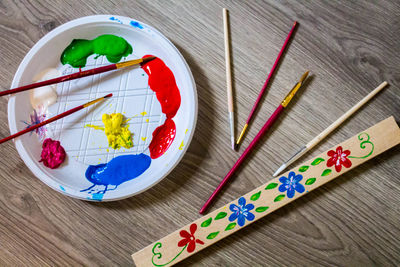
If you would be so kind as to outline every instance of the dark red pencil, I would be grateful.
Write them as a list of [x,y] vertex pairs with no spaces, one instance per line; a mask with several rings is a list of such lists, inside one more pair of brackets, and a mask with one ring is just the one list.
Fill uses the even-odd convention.
[[94,100],[82,105],[76,107],[57,115],[49,119],[42,122],[29,127],[21,131],[0,140],[0,144],[22,135],[26,133],[34,130],[45,125],[50,123],[67,116],[80,110],[96,103],[104,99],[108,98],[112,96],[112,92],[103,97]]
[[39,87],[44,86],[76,79],[101,73],[113,70],[148,62],[157,57],[146,57],[146,58],[127,61],[100,67],[88,70],[82,71],[48,80],[30,84],[19,87],[13,89],[7,90],[0,92],[0,96],[11,94],[28,90]]
[[220,183],[198,213],[203,214],[219,192],[220,192],[223,187],[228,181],[254,148],[257,143],[264,135],[277,119],[284,109],[289,103],[295,94],[301,86],[308,75],[308,71],[304,73],[299,81],[292,89],[284,99],[268,120],[249,145],[231,169]]

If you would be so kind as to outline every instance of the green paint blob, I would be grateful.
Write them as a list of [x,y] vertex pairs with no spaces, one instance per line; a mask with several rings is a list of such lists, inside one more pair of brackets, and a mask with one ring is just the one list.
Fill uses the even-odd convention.
[[132,47],[124,38],[113,35],[102,35],[92,40],[78,39],[74,39],[71,43],[63,52],[61,56],[61,62],[63,65],[68,64],[76,68],[85,66],[88,57],[94,54],[96,55],[96,58],[100,56],[106,56],[107,60],[112,63],[116,63],[120,61],[122,57],[126,57],[132,53]]

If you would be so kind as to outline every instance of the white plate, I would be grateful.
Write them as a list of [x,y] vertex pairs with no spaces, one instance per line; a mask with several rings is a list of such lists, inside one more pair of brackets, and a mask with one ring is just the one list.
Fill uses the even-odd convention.
[[[188,65],[177,49],[168,39],[155,29],[141,22],[125,17],[110,15],[100,15],[80,18],[62,25],[49,33],[39,40],[24,58],[13,79],[12,88],[31,83],[35,75],[47,68],[55,67],[65,73],[72,71],[60,63],[60,55],[73,39],[93,39],[102,34],[113,34],[122,37],[132,45],[134,53],[125,59],[139,58],[147,54],[151,54],[161,58],[174,74],[181,97],[181,104],[177,114],[173,117],[176,127],[175,139],[165,154],[156,159],[152,159],[150,167],[138,177],[120,184],[116,189],[103,192],[104,186],[96,185],[97,190],[91,192],[83,190],[94,185],[86,179],[85,174],[88,165],[104,163],[121,154],[149,154],[147,147],[152,137],[153,130],[165,120],[156,97],[147,84],[147,76],[141,68],[122,70],[63,83],[57,85],[58,98],[56,103],[49,108],[50,116],[57,114],[111,92],[115,94],[113,98],[96,107],[76,113],[69,117],[49,125],[49,132],[53,139],[60,140],[67,153],[67,159],[60,168],[52,170],[39,163],[42,144],[36,134],[27,134],[15,139],[15,145],[22,159],[36,176],[52,188],[66,195],[85,200],[110,201],[130,197],[151,187],[168,175],[182,158],[191,140],[197,117],[197,95],[194,80]],[[121,149],[115,152],[112,148],[107,151],[108,144],[104,132],[85,127],[86,123],[101,125],[101,114],[121,111],[128,119],[134,117],[129,123],[134,136],[134,147],[128,150]],[[29,117],[33,110],[29,100],[29,91],[11,96],[8,105],[8,119],[11,133],[15,133],[27,127],[22,121],[29,121]],[[95,60],[92,55],[88,60],[87,68],[110,64],[103,55]],[[139,114],[145,111],[146,115]]]

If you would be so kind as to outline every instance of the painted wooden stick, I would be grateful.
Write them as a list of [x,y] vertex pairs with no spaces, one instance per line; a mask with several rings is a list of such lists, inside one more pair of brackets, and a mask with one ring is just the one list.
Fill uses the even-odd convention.
[[230,48],[229,41],[229,31],[228,12],[226,8],[223,8],[223,15],[224,37],[225,55],[226,71],[227,93],[228,108],[229,116],[230,127],[231,141],[232,149],[235,150],[235,146],[234,125],[234,109],[233,104],[232,85],[231,62]]
[[157,57],[147,57],[145,58],[137,59],[108,65],[96,68],[78,72],[66,75],[51,79],[26,85],[12,89],[6,90],[0,92],[0,96],[22,92],[28,90],[35,88],[67,81],[89,76],[106,72],[113,70],[122,68],[139,64],[148,62],[148,61],[152,60]]
[[400,143],[400,130],[393,117],[389,117],[370,128],[362,132],[286,173],[279,178],[273,179],[236,200],[209,214],[200,218],[143,249],[133,254],[132,257],[137,267],[148,266],[170,266],[190,256],[250,224],[328,182]]
[[298,159],[303,155],[310,150],[340,125],[360,108],[372,98],[385,87],[388,83],[385,81],[376,88],[355,105],[334,122],[322,132],[313,139],[308,143],[302,147],[290,158],[282,165],[280,167],[273,175],[274,178],[281,173],[287,167]]

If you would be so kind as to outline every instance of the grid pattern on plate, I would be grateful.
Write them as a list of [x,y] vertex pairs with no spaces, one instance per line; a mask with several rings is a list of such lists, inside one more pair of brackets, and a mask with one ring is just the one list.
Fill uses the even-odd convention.
[[[137,67],[123,69],[83,78],[58,84],[57,91],[59,96],[57,102],[52,108],[52,113],[58,114],[79,105],[112,92],[114,97],[52,123],[49,127],[53,137],[61,142],[69,157],[77,160],[83,163],[92,165],[107,162],[117,156],[127,154],[137,154],[145,152],[148,147],[152,137],[152,132],[164,122],[165,116],[161,111],[161,107],[154,93],[147,85],[147,76],[142,69]],[[116,150],[108,147],[108,143],[104,132],[84,126],[88,124],[102,126],[101,116],[105,113],[122,113],[129,120],[127,123],[133,135],[134,146],[130,149],[123,148]],[[82,70],[89,69],[109,64],[105,57],[89,58],[88,63]],[[62,75],[70,74],[78,70],[67,66],[62,72]],[[126,60],[137,58],[134,54]]]

